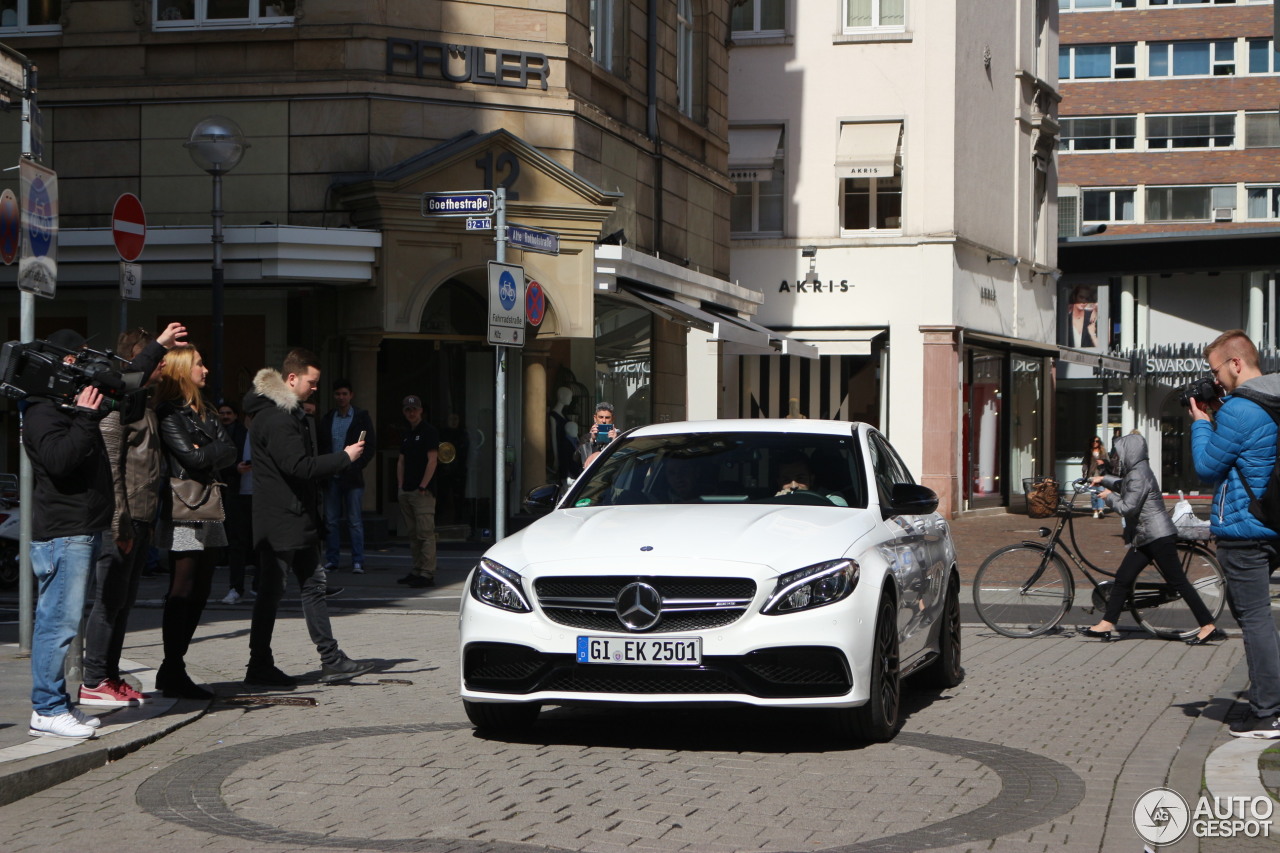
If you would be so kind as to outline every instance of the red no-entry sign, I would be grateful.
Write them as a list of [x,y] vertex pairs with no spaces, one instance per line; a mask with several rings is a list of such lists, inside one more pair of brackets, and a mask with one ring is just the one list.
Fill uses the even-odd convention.
[[112,216],[112,237],[120,257],[127,262],[135,261],[141,254],[145,243],[146,231],[145,213],[139,199],[131,193],[125,193],[120,196],[115,203]]

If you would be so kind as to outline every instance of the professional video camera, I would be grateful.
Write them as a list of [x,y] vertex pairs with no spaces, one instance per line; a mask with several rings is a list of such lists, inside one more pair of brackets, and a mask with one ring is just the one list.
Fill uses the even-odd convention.
[[[87,386],[92,385],[102,393],[103,400],[98,412],[120,411],[123,420],[130,421],[141,415],[145,402],[140,390],[145,378],[141,372],[123,372],[116,357],[111,352],[101,352],[86,348],[70,349],[46,340],[27,342],[9,341],[0,348],[0,394],[10,399],[21,400],[29,397],[47,399],[65,408],[74,409],[77,396]],[[74,355],[74,361],[63,360]]]
[[1203,409],[1218,401],[1222,395],[1222,389],[1213,376],[1205,376],[1192,381],[1182,388],[1179,393],[1178,401],[1181,406],[1188,407],[1191,399],[1195,399],[1199,405]]

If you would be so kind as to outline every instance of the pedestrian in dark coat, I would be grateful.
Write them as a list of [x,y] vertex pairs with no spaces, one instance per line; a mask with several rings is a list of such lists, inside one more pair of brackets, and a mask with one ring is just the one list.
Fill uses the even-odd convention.
[[364,442],[358,442],[336,452],[317,457],[313,437],[301,404],[314,392],[320,373],[314,353],[295,349],[286,356],[282,371],[266,368],[256,374],[253,390],[244,400],[244,411],[253,417],[249,436],[254,476],[253,537],[258,551],[258,570],[263,575],[252,618],[246,683],[271,687],[293,687],[297,681],[276,667],[270,645],[276,616],[288,573],[292,573],[300,584],[304,618],[323,665],[321,682],[344,681],[373,669],[373,662],[351,660],[340,650],[332,632],[326,601],[326,574],[320,563],[319,543],[323,525],[320,510],[319,480],[340,473],[363,454]]

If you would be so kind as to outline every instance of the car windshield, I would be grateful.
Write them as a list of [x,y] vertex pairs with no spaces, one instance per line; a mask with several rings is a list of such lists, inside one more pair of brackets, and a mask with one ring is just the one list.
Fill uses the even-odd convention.
[[576,484],[565,506],[580,507],[619,505],[697,503],[766,503],[865,508],[867,503],[858,444],[852,435],[846,436],[805,433],[715,432],[621,438],[610,446],[604,459]]

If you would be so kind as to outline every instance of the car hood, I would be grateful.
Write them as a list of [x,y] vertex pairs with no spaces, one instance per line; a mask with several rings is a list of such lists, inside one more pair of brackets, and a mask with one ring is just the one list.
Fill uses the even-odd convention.
[[860,509],[739,504],[719,506],[673,505],[559,509],[492,547],[485,556],[515,570],[534,569],[553,562],[557,568],[576,568],[579,561],[593,572],[634,571],[635,561],[700,560],[733,562],[769,566],[778,573],[850,554],[856,542],[872,530],[879,520],[874,512]]

